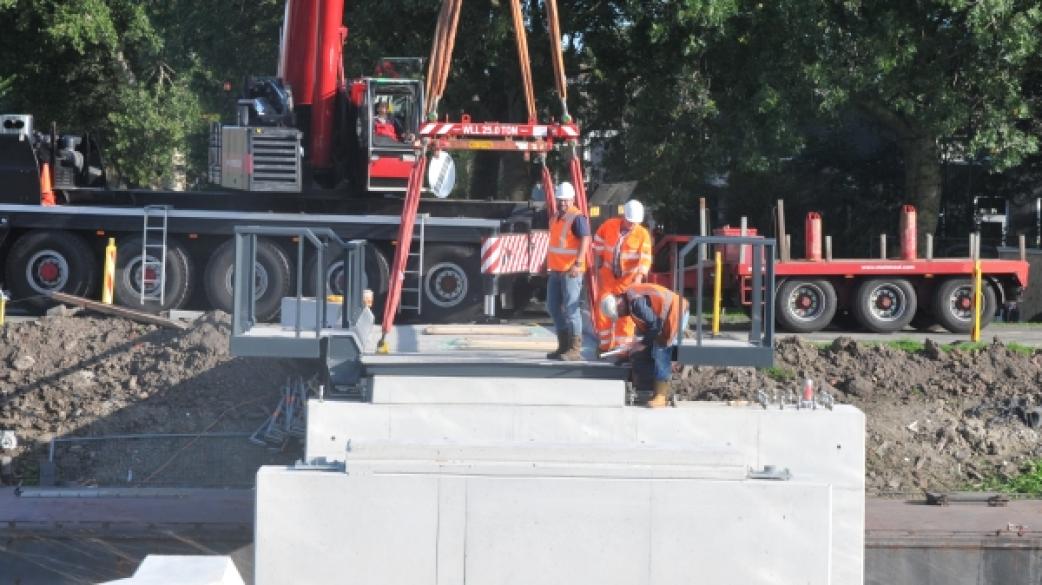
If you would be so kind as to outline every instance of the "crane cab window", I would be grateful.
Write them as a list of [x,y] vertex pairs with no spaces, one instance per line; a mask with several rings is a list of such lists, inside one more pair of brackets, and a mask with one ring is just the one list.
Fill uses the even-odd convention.
[[410,149],[419,124],[421,105],[419,83],[415,81],[396,82],[392,83],[381,80],[371,82],[368,102],[370,126],[369,131],[370,147],[380,149]]

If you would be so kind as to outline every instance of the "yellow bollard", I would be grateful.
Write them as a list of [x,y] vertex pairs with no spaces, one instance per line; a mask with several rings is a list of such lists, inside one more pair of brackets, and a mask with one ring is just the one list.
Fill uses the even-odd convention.
[[116,249],[115,238],[109,238],[109,242],[105,250],[105,258],[103,278],[102,303],[110,305],[113,303],[113,297],[117,247]]
[[720,330],[720,319],[722,296],[722,272],[723,268],[722,261],[722,255],[721,251],[716,251],[714,259],[715,263],[714,284],[713,312],[712,327],[712,335],[717,336]]
[[6,302],[9,298],[4,290],[0,290],[0,326],[4,325],[5,318],[6,306]]
[[983,291],[982,288],[982,269],[980,260],[976,260],[974,266],[974,305],[973,322],[971,336],[971,342],[979,342],[981,334],[982,302]]

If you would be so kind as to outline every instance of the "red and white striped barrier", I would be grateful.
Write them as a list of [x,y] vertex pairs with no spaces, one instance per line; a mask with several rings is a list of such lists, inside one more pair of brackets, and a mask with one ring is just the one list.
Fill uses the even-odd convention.
[[537,274],[544,272],[546,255],[549,239],[549,233],[544,230],[538,230],[527,233],[505,234],[489,237],[483,242],[481,252],[481,270],[483,274],[491,274],[495,275],[523,273]]

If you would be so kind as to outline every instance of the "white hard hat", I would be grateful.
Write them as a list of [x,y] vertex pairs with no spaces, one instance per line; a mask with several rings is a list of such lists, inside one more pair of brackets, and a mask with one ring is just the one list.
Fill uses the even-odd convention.
[[603,296],[600,302],[600,309],[602,316],[612,321],[618,320],[618,305],[616,296],[609,294]]
[[624,208],[624,217],[627,221],[638,224],[643,222],[644,216],[644,206],[638,200],[630,200],[625,203]]
[[555,198],[559,200],[575,200],[575,190],[571,183],[567,182],[562,182],[555,187]]

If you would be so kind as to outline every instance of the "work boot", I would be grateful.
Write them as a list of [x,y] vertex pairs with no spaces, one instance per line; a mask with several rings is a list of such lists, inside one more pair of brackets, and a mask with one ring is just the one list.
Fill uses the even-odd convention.
[[582,336],[572,335],[565,340],[568,341],[567,350],[560,355],[559,359],[565,361],[578,361],[583,359],[581,354],[582,346]]
[[654,388],[654,394],[647,404],[648,408],[662,408],[667,406],[670,389],[670,385],[669,381],[655,381]]
[[558,343],[556,351],[551,352],[546,355],[547,359],[556,360],[561,359],[561,355],[567,350],[567,345],[569,340],[567,335],[559,330],[556,334]]

